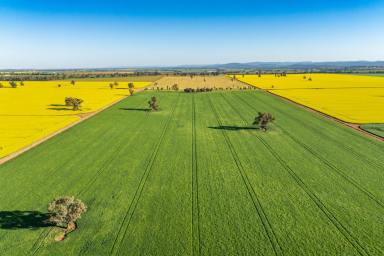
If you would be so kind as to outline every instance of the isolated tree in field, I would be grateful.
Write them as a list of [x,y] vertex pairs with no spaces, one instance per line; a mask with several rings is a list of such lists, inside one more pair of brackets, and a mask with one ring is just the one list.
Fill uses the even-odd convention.
[[158,109],[157,99],[154,95],[149,102],[148,100],[149,107],[151,111],[157,111]]
[[61,84],[58,84],[59,89],[61,86]]
[[9,83],[12,88],[16,88],[17,87],[17,83],[14,81],[10,81]]
[[135,90],[134,85],[133,83],[128,83],[129,92],[131,96],[133,95]]
[[109,84],[110,89],[113,89],[114,88],[114,84],[112,83]]
[[0,88],[3,88],[4,87],[2,83],[0,83]]
[[83,101],[84,100],[76,98],[70,97],[66,97],[65,100],[65,105],[68,106],[72,106],[74,111],[79,110]]
[[70,84],[73,85],[75,85],[76,82],[73,80],[71,80]]
[[261,130],[265,131],[267,130],[267,126],[269,123],[274,121],[275,119],[270,113],[266,113],[258,112],[258,116],[256,116],[254,121],[253,124],[254,125],[258,125]]
[[24,85],[23,81],[20,81],[20,86],[24,86]]
[[81,105],[83,102],[83,100],[81,99],[76,98],[72,98],[72,102],[73,110],[75,111],[80,109]]
[[73,197],[65,196],[66,197],[55,198],[48,206],[49,218],[49,222],[59,227],[65,228],[64,236],[59,240],[62,240],[66,234],[76,229],[76,222],[81,216],[81,215],[87,211],[86,205],[80,200]]
[[179,88],[178,84],[174,83],[176,84],[172,85],[172,90],[177,91],[179,90]]
[[114,84],[114,86],[118,87],[117,86],[119,85],[118,82],[115,81]]

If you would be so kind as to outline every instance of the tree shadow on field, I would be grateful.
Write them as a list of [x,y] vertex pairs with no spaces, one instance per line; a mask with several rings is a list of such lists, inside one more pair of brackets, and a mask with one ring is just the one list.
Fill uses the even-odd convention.
[[63,104],[50,104],[47,106],[58,107],[64,107],[67,105]]
[[211,129],[224,130],[232,131],[247,130],[261,130],[257,127],[247,126],[228,126],[220,125],[222,126],[211,127],[207,127]]
[[150,111],[150,109],[144,108],[119,108],[120,110],[133,111],[141,111],[146,112]]
[[51,110],[64,111],[68,111],[73,109],[69,106],[64,105],[66,104],[49,104],[51,105],[47,105],[51,107],[46,108],[48,109]]
[[49,221],[49,214],[36,211],[22,211],[17,210],[13,211],[0,211],[0,229],[35,229],[52,226],[52,225]]

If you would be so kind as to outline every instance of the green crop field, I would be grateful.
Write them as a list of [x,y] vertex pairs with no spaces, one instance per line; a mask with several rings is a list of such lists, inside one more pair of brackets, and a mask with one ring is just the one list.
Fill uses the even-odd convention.
[[376,135],[380,136],[384,138],[384,124],[367,124],[365,125],[361,125],[360,127],[365,130]]
[[[151,92],[147,91],[128,98],[105,111],[53,138],[13,160],[0,166],[0,255],[315,255],[384,255],[384,147],[382,142],[366,137],[342,125],[260,91],[217,92],[192,94],[171,92]],[[61,242],[55,242],[52,236],[54,229],[43,223],[48,204],[53,198],[72,194],[87,204],[88,210],[78,222],[78,229]],[[258,111],[271,112],[277,118],[266,133],[249,127]],[[159,99],[160,112],[145,111],[147,101],[153,94]]]

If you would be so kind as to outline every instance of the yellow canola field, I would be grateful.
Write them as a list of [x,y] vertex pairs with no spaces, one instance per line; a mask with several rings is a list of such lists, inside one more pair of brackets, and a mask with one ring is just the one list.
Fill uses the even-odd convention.
[[286,98],[347,122],[360,124],[369,123],[384,123],[384,77],[358,76],[354,75],[332,74],[314,74],[310,75],[306,74],[289,74],[285,77],[276,77],[273,75],[261,75],[261,78],[256,75],[237,75],[236,78],[241,81],[266,90],[272,93]]
[[[37,141],[72,123],[76,122],[81,118],[79,114],[85,114],[96,111],[128,95],[128,82],[120,82],[117,88],[111,89],[109,86],[110,82],[88,81],[78,81],[72,86],[69,81],[42,81],[44,82],[30,81],[24,82],[24,87],[18,83],[18,88],[10,88],[9,83],[4,81],[0,82],[5,88],[0,88],[0,158],[4,157]],[[64,101],[65,97],[74,97],[84,99],[81,110],[77,111],[73,111],[71,107],[65,106]],[[139,89],[151,85],[151,82],[134,82],[135,88]],[[57,87],[59,83],[62,87]]]

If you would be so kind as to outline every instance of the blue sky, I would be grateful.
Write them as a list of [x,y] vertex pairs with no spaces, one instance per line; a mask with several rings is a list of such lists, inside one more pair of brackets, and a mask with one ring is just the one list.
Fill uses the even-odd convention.
[[384,0],[316,1],[272,1],[244,0],[230,1],[226,0],[164,1],[143,0],[137,1],[80,1],[50,1],[0,0],[0,68],[65,68],[169,65],[261,61],[325,61],[348,60],[384,60]]

